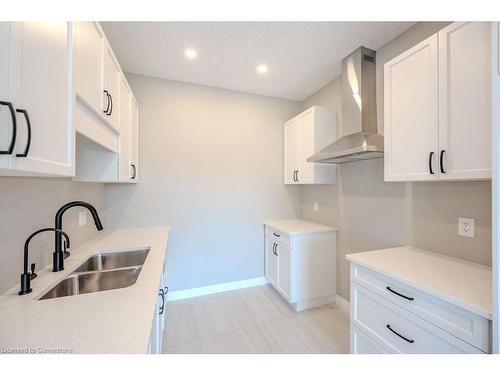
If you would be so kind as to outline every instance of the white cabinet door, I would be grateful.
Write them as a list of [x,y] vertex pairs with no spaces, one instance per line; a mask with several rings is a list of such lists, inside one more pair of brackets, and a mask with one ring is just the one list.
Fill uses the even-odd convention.
[[62,176],[69,176],[73,174],[72,164],[74,143],[71,116],[71,81],[69,77],[71,70],[71,23],[63,22],[15,22],[12,42],[15,53],[12,60],[18,70],[14,73],[15,83],[15,105],[17,113],[17,134],[16,145],[12,162],[12,170]]
[[384,65],[384,95],[385,157],[385,181],[404,181],[433,180],[438,178],[438,84],[438,68],[437,35],[433,35]]
[[307,162],[307,158],[313,155],[315,150],[315,124],[314,111],[311,109],[298,118],[299,127],[298,125],[299,131],[299,162],[298,171],[296,174],[296,178],[300,184],[315,183],[315,163]]
[[75,53],[74,57],[76,61],[75,68],[75,91],[79,97],[85,101],[96,113],[102,113],[101,110],[103,78],[103,36],[99,28],[95,22],[77,22],[75,30],[76,34],[75,39]]
[[0,51],[2,51],[0,57],[0,143],[0,168],[5,169],[10,169],[11,154],[14,146],[13,139],[14,122],[16,119],[12,95],[9,89],[10,85],[10,79],[9,64],[11,44],[11,31],[12,23],[8,22],[0,22]]
[[266,241],[265,248],[265,268],[266,268],[265,272],[267,280],[273,285],[277,286],[278,262],[278,258],[276,250],[276,243],[273,238],[267,235],[265,241]]
[[291,248],[279,242],[276,251],[278,254],[278,283],[277,287],[282,294],[287,300],[289,302],[293,302],[292,299],[292,255]]
[[132,177],[131,164],[131,150],[132,142],[131,138],[132,134],[131,127],[131,109],[132,95],[124,76],[122,76],[120,82],[120,152],[119,156],[120,160],[120,180],[128,180]]
[[104,48],[103,65],[103,97],[101,110],[104,115],[106,120],[115,130],[120,131],[120,87],[121,75],[122,75],[120,67],[109,45]]
[[131,103],[131,124],[130,122],[131,130],[131,135],[130,139],[131,143],[130,148],[131,162],[129,168],[131,168],[131,175],[130,179],[137,182],[139,177],[139,110],[137,102],[132,94]]
[[299,184],[296,178],[299,168],[299,122],[297,118],[295,118],[288,122],[284,126],[284,184]]
[[438,32],[439,48],[439,145],[440,179],[474,179],[491,178],[491,125],[492,121],[491,112],[492,99],[491,76],[491,22],[455,22]]

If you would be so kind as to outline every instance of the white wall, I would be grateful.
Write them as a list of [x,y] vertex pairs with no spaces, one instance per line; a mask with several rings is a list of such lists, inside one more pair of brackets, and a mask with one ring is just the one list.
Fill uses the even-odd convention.
[[[305,218],[339,227],[338,273],[337,277],[338,293],[349,300],[349,267],[345,254],[407,244],[487,265],[491,265],[491,185],[490,181],[476,182],[462,182],[408,183],[384,182],[384,168],[382,159],[345,164],[338,166],[337,185],[321,186],[304,186],[301,199],[302,207],[301,215]],[[435,22],[417,24],[377,51],[377,111],[379,132],[383,134],[383,64],[448,24]],[[341,113],[341,82],[338,78],[303,101],[303,110],[316,104],[337,110],[338,134],[342,134]],[[457,236],[457,220],[459,216],[476,218],[476,235],[474,239]],[[313,201],[318,201],[319,211],[313,211]]]
[[[105,186],[101,184],[75,183],[68,179],[50,178],[0,177],[0,293],[9,289],[18,283],[22,272],[23,248],[26,238],[33,232],[44,227],[54,227],[55,212],[64,204],[74,200],[84,200],[94,205],[99,213],[105,228],[106,224],[104,219],[105,199]],[[78,227],[78,208],[72,208],[65,213],[63,229],[67,232],[71,239],[71,244],[73,248],[94,236],[97,232],[90,215],[87,226]],[[52,254],[54,250],[54,233],[43,233],[31,241],[29,259],[29,263],[37,263],[37,270],[52,263]]]
[[178,290],[264,276],[263,228],[261,222],[265,219],[299,217],[301,187],[286,187],[283,183],[283,122],[300,112],[300,103],[225,90],[134,75],[127,75],[140,106],[140,183],[136,185],[108,185],[107,190],[107,220],[112,227],[133,227],[169,225],[172,229],[168,247],[168,278],[170,290]]

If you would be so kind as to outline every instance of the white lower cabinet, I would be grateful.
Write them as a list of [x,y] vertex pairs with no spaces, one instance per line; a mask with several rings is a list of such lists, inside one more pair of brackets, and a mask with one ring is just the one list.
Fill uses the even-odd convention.
[[[336,229],[312,223],[298,221],[280,220],[265,223],[265,274],[268,281],[287,302],[297,311],[333,302],[336,294]],[[298,223],[299,227],[289,232],[290,222]],[[300,229],[300,224],[312,224],[315,228]]]
[[488,320],[425,293],[372,270],[367,269],[356,264],[351,264],[351,297],[350,352],[357,354],[390,353],[427,354],[482,353],[491,351],[490,324]]
[[148,350],[148,354],[160,354],[161,352],[165,327],[165,322],[167,314],[167,295],[168,291],[167,280],[167,271],[166,262],[165,262],[161,278],[160,285],[158,289],[157,302],[155,308],[155,312],[152,324],[150,340]]

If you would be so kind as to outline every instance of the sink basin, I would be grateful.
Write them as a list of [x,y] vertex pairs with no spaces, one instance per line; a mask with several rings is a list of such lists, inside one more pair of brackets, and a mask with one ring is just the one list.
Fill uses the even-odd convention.
[[141,270],[141,266],[132,267],[109,271],[82,273],[73,273],[60,282],[39,299],[42,300],[67,296],[103,291],[128,287],[135,284]]
[[143,249],[110,252],[104,253],[100,253],[92,256],[79,266],[74,272],[84,272],[109,270],[128,267],[139,266],[143,265],[149,252],[149,248],[145,248]]

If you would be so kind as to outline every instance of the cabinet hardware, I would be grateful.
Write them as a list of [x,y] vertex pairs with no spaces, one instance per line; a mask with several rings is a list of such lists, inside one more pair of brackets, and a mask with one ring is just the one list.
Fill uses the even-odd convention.
[[277,237],[280,237],[280,234],[275,232],[273,232],[273,235]]
[[17,127],[17,122],[14,108],[11,102],[1,101],[0,100],[0,105],[3,105],[8,107],[10,112],[12,123],[12,134],[10,143],[7,150],[3,151],[5,150],[0,151],[0,154],[8,155],[12,154],[14,147],[16,139]]
[[404,340],[410,343],[414,343],[414,340],[410,339],[407,338],[397,332],[393,329],[391,328],[390,324],[387,324],[386,327],[388,329],[393,333]]
[[414,299],[413,297],[409,297],[399,293],[395,291],[388,286],[387,285],[386,289],[391,292],[399,296],[400,297],[401,297],[408,300],[413,301]]
[[106,109],[103,110],[103,111],[107,116],[108,114],[108,113],[110,106],[110,96],[108,91],[107,90],[103,90],[106,95],[107,102]]
[[296,176],[295,178],[296,174],[296,172],[294,169],[293,174],[293,181],[296,182]]
[[296,181],[299,182],[299,177],[298,176],[299,170],[296,170]]
[[444,169],[444,156],[445,150],[441,150],[440,155],[440,169],[441,173],[445,174],[446,173]]
[[430,174],[435,174],[432,168],[432,163],[434,152],[430,152],[429,157],[429,170]]
[[161,306],[159,310],[159,315],[163,315],[165,302],[165,293],[163,289],[160,289],[159,292],[159,294],[162,298],[162,302]]
[[30,148],[31,140],[31,126],[29,116],[27,110],[21,109],[16,109],[16,112],[21,113],[24,115],[26,121],[27,131],[28,131],[27,136],[27,141],[25,149],[23,153],[20,153],[16,154],[16,157],[26,157],[28,154]]
[[275,250],[276,248],[276,243],[273,243],[273,250],[272,251],[275,256],[276,254]]
[[131,178],[131,179],[135,179],[136,177],[136,168],[135,164],[131,164],[131,165],[133,172]]
[[111,94],[109,94],[110,103],[110,107],[108,115],[111,116],[113,112],[113,99]]

